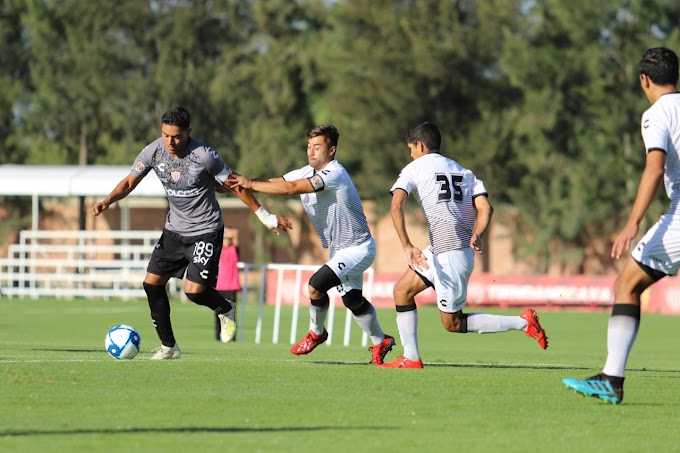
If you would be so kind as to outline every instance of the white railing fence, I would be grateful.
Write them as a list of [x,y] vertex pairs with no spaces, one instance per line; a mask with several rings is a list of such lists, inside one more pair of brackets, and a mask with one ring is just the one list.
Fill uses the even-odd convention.
[[[0,297],[37,299],[41,297],[72,298],[137,299],[146,297],[142,286],[149,257],[161,233],[157,230],[114,231],[30,230],[20,231],[19,243],[9,245],[7,258],[0,258]],[[239,266],[243,289],[239,299],[238,323],[245,326],[248,301],[256,299],[257,319],[255,329],[255,343],[262,343],[265,329],[264,305],[273,304],[275,313],[272,328],[272,343],[279,344],[284,328],[282,318],[284,306],[291,305],[292,315],[288,341],[293,345],[305,331],[298,333],[298,318],[308,319],[308,300],[303,300],[301,288],[306,288],[308,282],[302,279],[302,274],[316,271],[319,267],[293,264],[271,264],[263,265],[240,262]],[[326,326],[329,336],[325,344],[333,345],[336,323],[336,304],[345,312],[342,344],[349,347],[353,322],[351,312],[340,305],[336,291],[332,290],[328,293],[331,300]],[[170,296],[179,296],[184,300],[181,279],[171,279],[167,286]],[[373,268],[367,270],[364,288],[365,296],[370,300],[373,278]],[[276,284],[273,300],[267,300],[267,275],[272,282],[271,271],[274,271]],[[285,292],[291,278],[294,283],[293,301]],[[244,341],[244,329],[239,329],[237,340]],[[367,335],[362,333],[361,346],[367,346]],[[255,298],[249,291],[256,291]],[[300,313],[301,305],[306,309]]]

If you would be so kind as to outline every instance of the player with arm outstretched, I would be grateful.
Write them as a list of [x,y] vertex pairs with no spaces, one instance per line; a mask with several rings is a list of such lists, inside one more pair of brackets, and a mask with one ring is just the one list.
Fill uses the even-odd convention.
[[154,353],[152,360],[179,359],[181,352],[175,340],[170,317],[170,305],[165,287],[170,277],[182,278],[186,275],[184,291],[191,302],[208,307],[218,314],[222,323],[221,338],[223,342],[230,342],[236,333],[235,304],[223,298],[215,289],[220,253],[223,241],[224,226],[221,209],[215,194],[217,186],[221,191],[230,190],[255,212],[268,229],[278,234],[277,228],[285,231],[293,226],[287,219],[267,213],[249,189],[229,189],[229,181],[234,181],[237,176],[223,161],[215,150],[191,138],[190,115],[186,108],[172,107],[165,112],[161,121],[161,137],[145,147],[136,158],[130,174],[122,180],[104,200],[93,203],[92,212],[96,217],[109,208],[111,204],[128,196],[152,169],[163,185],[170,206],[163,232],[152,253],[143,284],[147,296],[153,323],[162,344]]
[[370,349],[372,355],[371,364],[382,364],[385,356],[392,348],[394,341],[392,337],[383,333],[373,306],[363,295],[363,273],[373,263],[375,256],[375,242],[370,232],[359,195],[347,171],[335,158],[339,136],[337,129],[329,124],[312,128],[308,133],[307,151],[308,165],[288,173],[282,177],[250,179],[240,176],[235,178],[236,183],[231,187],[239,187],[265,193],[284,195],[299,195],[304,208],[320,238],[324,248],[330,248],[330,260],[311,277],[309,283],[311,330],[290,351],[297,355],[307,354],[327,340],[328,334],[324,326],[329,306],[328,290],[335,287],[338,291],[345,306],[351,311],[356,322],[371,339],[373,345]]

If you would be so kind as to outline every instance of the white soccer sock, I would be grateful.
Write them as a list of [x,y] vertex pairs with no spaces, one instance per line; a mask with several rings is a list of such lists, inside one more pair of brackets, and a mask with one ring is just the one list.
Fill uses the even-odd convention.
[[527,321],[518,316],[507,316],[493,315],[482,313],[470,313],[467,319],[467,326],[468,332],[488,333],[503,332],[511,330],[525,330],[527,326]]
[[418,322],[418,314],[417,310],[410,310],[412,311],[401,312],[397,312],[397,324],[400,337],[404,350],[403,356],[410,360],[418,360],[420,359],[418,347],[417,330]]
[[352,314],[357,323],[361,328],[371,339],[374,345],[381,343],[384,338],[384,333],[378,321],[376,312],[373,306],[369,302],[369,308],[366,313],[357,316],[357,315]]
[[327,304],[321,307],[310,304],[310,320],[311,330],[317,335],[323,334],[324,329],[324,325],[327,315],[329,307]]
[[608,354],[603,373],[610,376],[624,377],[626,365],[629,355],[637,335],[639,327],[639,319],[628,316],[617,315],[610,317],[608,324],[608,332],[607,336]]

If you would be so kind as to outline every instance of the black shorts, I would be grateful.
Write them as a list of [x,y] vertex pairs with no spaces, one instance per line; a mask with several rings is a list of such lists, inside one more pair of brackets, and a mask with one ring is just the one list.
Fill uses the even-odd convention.
[[219,261],[222,248],[224,232],[223,228],[215,232],[196,236],[184,236],[175,232],[164,229],[162,234],[153,251],[146,272],[166,277],[173,277],[182,279],[186,273],[187,280],[210,287],[214,287],[217,280]]

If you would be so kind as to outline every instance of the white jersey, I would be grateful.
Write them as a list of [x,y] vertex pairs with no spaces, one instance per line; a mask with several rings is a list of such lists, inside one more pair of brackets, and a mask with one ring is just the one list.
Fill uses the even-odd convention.
[[461,166],[455,161],[438,153],[429,153],[413,161],[402,170],[397,180],[390,190],[403,189],[408,194],[413,192],[421,207],[427,222],[431,249],[436,254],[469,247],[470,241],[476,218],[476,210],[473,204],[473,197],[487,194],[484,184],[469,170]]
[[680,213],[678,209],[680,197],[680,93],[662,95],[648,110],[643,113],[641,121],[641,132],[647,153],[655,149],[663,150],[666,155],[664,173],[664,183],[667,194],[671,202],[669,211],[660,218],[646,233],[631,252],[631,256],[640,263],[669,275],[676,275],[680,267]]
[[301,194],[300,197],[304,208],[321,239],[323,248],[331,247],[335,249],[357,246],[372,238],[358,192],[345,168],[337,160],[332,160],[318,173],[309,165],[285,174],[282,178],[287,181],[291,181],[308,178],[314,188],[315,192]]
[[675,213],[677,205],[680,199],[680,93],[662,95],[650,108],[643,113],[641,121],[641,132],[647,153],[653,149],[662,149],[666,154],[664,176],[664,183],[667,195],[671,201],[671,211]]

